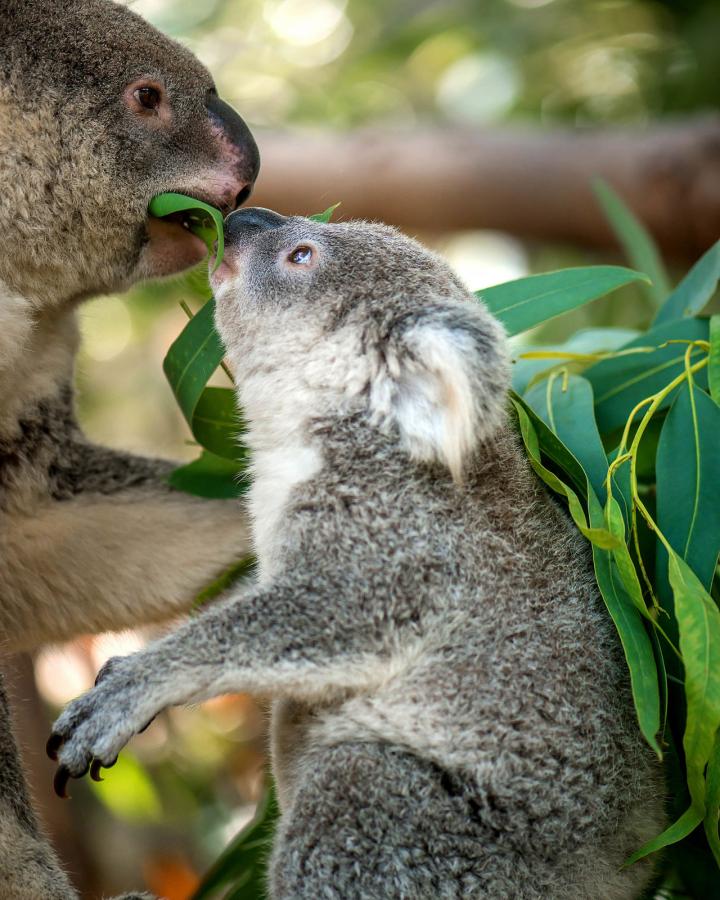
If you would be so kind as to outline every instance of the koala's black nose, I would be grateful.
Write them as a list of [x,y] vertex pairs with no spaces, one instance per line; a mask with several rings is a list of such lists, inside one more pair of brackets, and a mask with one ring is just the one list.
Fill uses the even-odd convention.
[[209,118],[213,128],[215,146],[222,175],[223,190],[214,200],[215,204],[225,212],[233,210],[248,199],[258,174],[260,163],[257,145],[247,125],[232,107],[212,92],[207,98],[206,105]]
[[287,218],[271,210],[259,207],[241,208],[231,214],[225,219],[224,232],[226,245],[231,245],[235,241],[250,237],[254,234],[278,228],[285,224]]

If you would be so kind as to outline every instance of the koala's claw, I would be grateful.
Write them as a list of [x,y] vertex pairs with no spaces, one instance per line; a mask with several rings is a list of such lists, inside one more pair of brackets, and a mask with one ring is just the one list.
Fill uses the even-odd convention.
[[63,742],[63,738],[58,733],[53,732],[48,739],[46,745],[46,753],[50,759],[56,762],[58,759],[58,752]]
[[60,766],[56,772],[53,781],[53,787],[57,796],[63,799],[69,799],[69,795],[67,792],[67,785],[70,778],[72,777],[70,772],[65,766]]
[[80,778],[89,773],[91,780],[98,782],[103,780],[100,770],[112,767],[117,760],[118,754],[129,740],[149,725],[162,706],[159,696],[154,698],[138,669],[143,670],[138,654],[131,657],[111,659],[101,670],[96,686],[83,696],[72,702],[56,721],[46,747],[48,755],[59,764],[53,783],[55,791],[60,797],[66,797],[69,778]]
[[67,784],[71,778],[82,778],[89,771],[89,766],[86,766],[85,769],[77,774],[73,774],[66,766],[60,765],[54,776],[53,785],[55,792],[61,799],[69,799],[70,795],[67,792]]
[[[104,781],[100,773],[103,768],[111,768],[116,764],[118,757],[116,756],[106,762],[98,758],[94,758],[79,771],[73,772],[70,767],[60,764],[53,778],[53,788],[58,797],[68,800],[70,796],[67,791],[67,786],[71,778],[78,779],[83,777],[89,773],[92,780],[96,782]],[[48,740],[47,745],[48,754],[53,761],[58,761],[58,753],[64,743],[64,738],[57,733],[53,733]]]

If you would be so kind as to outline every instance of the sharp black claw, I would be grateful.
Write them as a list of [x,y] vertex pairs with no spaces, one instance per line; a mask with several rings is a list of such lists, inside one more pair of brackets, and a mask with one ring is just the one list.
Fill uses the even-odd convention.
[[102,764],[100,760],[96,759],[92,762],[90,769],[90,776],[93,781],[98,782],[102,782],[104,779],[101,777],[100,772],[102,768]]
[[67,792],[67,785],[71,775],[70,771],[64,766],[60,766],[54,775],[53,786],[54,790],[58,797],[64,799],[68,799],[69,795]]
[[63,743],[63,739],[58,733],[52,733],[48,739],[46,745],[46,752],[49,758],[54,761],[57,761],[58,757],[58,752]]
[[107,769],[111,768],[116,764],[118,760],[118,756],[116,755],[113,759],[108,762],[103,764],[103,768]]

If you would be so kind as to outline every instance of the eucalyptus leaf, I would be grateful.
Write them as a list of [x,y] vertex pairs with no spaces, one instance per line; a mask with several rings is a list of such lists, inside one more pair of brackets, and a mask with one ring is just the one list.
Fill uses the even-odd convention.
[[621,327],[607,327],[601,327],[581,329],[569,337],[562,346],[566,349],[580,353],[592,353],[606,351],[615,351],[626,345],[631,341],[640,336],[640,330]]
[[[196,231],[205,241],[209,248],[213,238],[217,243],[217,247],[215,263],[212,270],[215,271],[221,263],[224,255],[224,226],[222,214],[218,209],[200,200],[178,193],[169,192],[154,196],[149,205],[149,211],[152,216],[160,218],[179,212],[195,212],[197,217],[197,223],[193,226],[191,217],[191,230]],[[213,229],[204,223],[209,220],[214,227],[214,236]]]
[[706,787],[704,773],[712,752],[716,735],[720,725],[720,611],[695,574],[681,557],[673,551],[669,560],[669,578],[673,590],[675,611],[679,629],[679,642],[685,673],[686,723],[683,743],[687,772],[687,781],[694,808],[704,815]]
[[718,823],[720,816],[720,730],[715,736],[712,752],[708,763],[706,779],[706,812],[704,820],[705,833],[717,865],[720,867],[720,837],[718,833]]
[[238,900],[256,900],[264,895],[258,892],[265,886],[266,861],[269,856],[275,827],[279,814],[274,788],[268,787],[251,823],[236,836],[205,876],[200,886],[193,895],[192,900],[211,900],[226,896],[227,889],[231,884]]
[[550,346],[535,346],[518,348],[512,366],[511,374],[513,390],[520,395],[524,395],[533,381],[543,373],[557,366],[562,361],[556,358],[523,358],[523,353],[529,351],[539,355],[545,352],[558,352],[562,350],[561,344]]
[[[656,464],[657,494],[657,523],[662,533],[673,548],[691,568],[707,591],[710,587],[720,551],[720,409],[703,390],[685,385],[675,400],[664,422],[657,451]],[[657,579],[659,589],[666,583],[668,556],[661,544],[657,556]]]
[[238,497],[247,489],[247,482],[240,479],[244,469],[241,464],[215,455],[204,449],[199,458],[183,466],[176,468],[169,476],[169,483],[175,488],[194,495],[211,499],[228,499]]
[[314,214],[309,217],[311,220],[323,223],[328,223],[332,218],[336,209],[341,205],[341,202],[337,202],[320,213]]
[[[649,746],[662,758],[662,752],[657,739],[660,728],[660,699],[658,673],[651,641],[637,606],[625,587],[612,552],[594,545],[592,549],[595,574],[601,594],[618,633],[628,666],[635,709],[641,731]],[[592,528],[601,528],[604,523],[604,514],[598,499],[591,493],[589,497],[589,517]]]
[[657,305],[662,303],[670,292],[671,286],[666,270],[656,246],[650,234],[612,188],[601,179],[596,179],[593,185],[594,190],[602,208],[622,246],[631,265],[649,276],[649,282],[645,289]]
[[[544,352],[561,354],[566,351],[569,355],[596,354],[613,351],[639,336],[640,332],[634,329],[605,327],[584,329],[577,332],[561,345],[521,346],[517,348],[512,369],[512,386],[517,393],[522,395],[540,374],[561,365],[564,360],[557,358],[540,358]],[[586,367],[592,361],[586,361],[582,367]],[[529,353],[533,354],[533,358],[524,357]]]
[[667,670],[666,666],[659,634],[655,627],[645,628],[649,634],[652,644],[660,691],[660,734],[668,747],[672,736],[668,734],[667,724],[668,722],[669,702],[668,681]]
[[247,556],[235,562],[221,573],[217,578],[203,589],[195,598],[194,607],[198,608],[226,591],[239,580],[246,577],[254,577],[256,566],[256,560],[254,556]]
[[570,514],[578,529],[590,542],[606,549],[614,549],[617,545],[617,539],[604,527],[589,527],[585,512],[576,493],[562,480],[542,463],[540,455],[540,447],[536,432],[525,409],[518,403],[512,401],[517,413],[521,435],[527,451],[530,464],[536,473],[552,490],[566,498]]
[[531,424],[540,452],[562,471],[578,493],[584,496],[587,489],[587,477],[581,465],[553,431],[544,422],[524,399],[511,390],[510,397],[512,405],[523,409]]
[[710,394],[715,403],[720,405],[720,314],[715,314],[710,318],[709,337],[710,345],[708,371],[708,379]]
[[195,408],[208,381],[224,358],[225,350],[214,326],[214,301],[210,300],[188,322],[181,333],[171,346],[163,362],[163,369],[186,421],[192,428],[192,420]]
[[625,865],[630,865],[651,854],[682,840],[694,831],[703,819],[702,812],[692,805],[671,825],[659,835],[649,841],[631,855]]
[[214,327],[214,301],[210,300],[188,322],[169,350],[163,363],[164,371],[179,405],[195,439],[214,454],[232,460],[238,460],[243,452],[239,441],[243,427],[241,417],[237,410],[233,390],[206,386],[207,382],[223,360],[224,348]]
[[[597,363],[585,370],[584,375],[592,385],[595,398],[597,420],[601,433],[609,433],[624,426],[629,414],[639,402],[661,390],[675,377],[683,371],[685,353],[687,345],[683,343],[665,343],[672,340],[685,341],[708,340],[708,320],[696,318],[688,318],[664,324],[656,327],[627,344],[622,350],[634,349],[640,352],[614,357]],[[703,369],[695,377],[698,384],[704,388],[707,384],[707,374]],[[660,404],[660,410],[668,406],[677,394],[677,389]],[[693,353],[692,361],[696,363],[702,356],[702,351],[698,349]]]
[[720,279],[720,239],[704,254],[675,289],[657,313],[654,324],[659,324],[699,313],[707,304],[714,294]]
[[603,500],[605,496],[605,481],[608,470],[608,462],[595,419],[592,387],[586,379],[578,375],[558,376],[533,386],[523,398],[557,436],[582,467],[596,495]]
[[605,508],[605,524],[607,529],[617,540],[616,546],[613,550],[613,557],[627,594],[642,617],[650,618],[644,598],[639,576],[627,545],[624,519],[622,513],[621,508],[613,496],[609,496]]
[[193,412],[192,429],[194,437],[201,445],[212,453],[228,460],[237,460],[245,450],[241,450],[240,441],[244,430],[244,426],[237,408],[235,393],[233,389],[208,386],[200,396]]
[[[627,530],[631,524],[633,504],[631,480],[631,470],[630,461],[627,460],[614,469],[611,478],[611,486],[612,494],[621,510],[625,527]],[[608,460],[611,464],[617,458],[619,447],[616,447],[608,456]]]
[[618,266],[591,266],[593,267],[570,268],[559,271],[530,276],[484,289],[475,293],[492,314],[501,321],[509,335],[514,335],[585,304],[631,282],[648,280],[645,274]]

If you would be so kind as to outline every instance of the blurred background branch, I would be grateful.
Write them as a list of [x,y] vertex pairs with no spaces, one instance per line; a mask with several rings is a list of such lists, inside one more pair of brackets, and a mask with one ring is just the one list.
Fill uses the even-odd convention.
[[259,142],[263,149],[262,174],[251,202],[290,214],[317,209],[341,198],[340,217],[379,219],[409,231],[457,231],[463,229],[498,229],[520,237],[607,249],[616,243],[591,190],[592,179],[600,176],[613,185],[656,238],[664,252],[676,259],[691,263],[715,241],[720,233],[720,117],[643,127],[609,128],[580,132],[564,129],[546,131],[508,126],[475,130],[454,127],[395,132],[375,128],[339,134],[259,133]]

